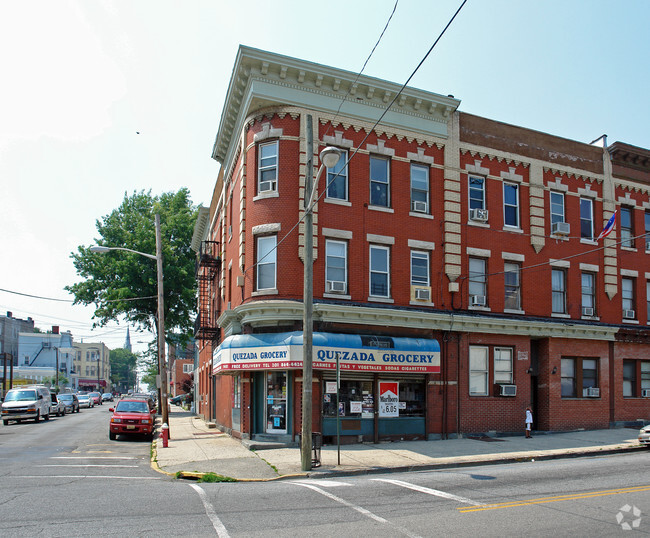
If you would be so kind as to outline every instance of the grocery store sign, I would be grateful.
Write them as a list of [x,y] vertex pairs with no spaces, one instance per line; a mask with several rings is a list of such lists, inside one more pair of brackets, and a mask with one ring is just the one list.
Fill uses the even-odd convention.
[[[337,358],[341,370],[355,371],[386,372],[440,373],[440,355],[439,346],[436,340],[393,338],[395,348],[362,347],[360,336],[322,333],[315,333],[313,341],[313,369],[334,370],[337,366]],[[303,367],[302,333],[284,333],[268,335],[239,335],[227,338],[213,353],[213,373],[247,370],[298,369]]]

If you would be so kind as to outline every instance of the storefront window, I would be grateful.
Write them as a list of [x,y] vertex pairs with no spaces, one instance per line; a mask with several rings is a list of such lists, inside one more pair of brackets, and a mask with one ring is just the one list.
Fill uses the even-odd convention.
[[[341,380],[341,386],[339,394],[339,408],[341,417],[364,418],[374,418],[374,395],[373,382],[369,381]],[[425,413],[425,384],[421,382],[409,382],[399,381],[399,417],[423,417]],[[336,417],[336,381],[325,381],[323,393],[323,417]]]
[[[374,400],[372,382],[367,381],[341,380],[341,385],[339,393],[339,404],[340,416],[360,418],[370,418],[374,416]],[[336,381],[326,381],[323,393],[323,416],[328,417],[336,417]]]
[[425,384],[421,382],[400,382],[399,387],[399,416],[421,417],[425,416]]
[[266,404],[267,426],[267,433],[286,433],[286,427],[287,388],[286,381],[287,379],[286,372],[267,372],[267,393]]

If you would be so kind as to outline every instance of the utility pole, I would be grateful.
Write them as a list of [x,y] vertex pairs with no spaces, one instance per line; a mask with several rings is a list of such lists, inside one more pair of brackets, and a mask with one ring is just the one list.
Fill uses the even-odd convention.
[[312,391],[313,363],[312,350],[313,328],[313,215],[310,203],[312,197],[313,181],[313,139],[312,116],[306,115],[306,158],[304,201],[305,212],[304,225],[304,288],[303,300],[304,304],[303,329],[303,360],[302,405],[301,462],[302,471],[311,471],[312,431]]
[[164,312],[163,274],[162,246],[160,224],[160,215],[156,213],[155,218],[156,246],[157,280],[158,288],[158,353],[159,367],[161,382],[161,401],[162,423],[169,425],[167,396],[167,373],[165,351]]

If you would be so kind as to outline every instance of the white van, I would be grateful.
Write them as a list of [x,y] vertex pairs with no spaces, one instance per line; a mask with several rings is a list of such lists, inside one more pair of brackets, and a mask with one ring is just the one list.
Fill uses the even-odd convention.
[[43,385],[29,385],[10,389],[6,394],[2,406],[2,417],[4,425],[8,425],[10,419],[20,423],[23,419],[34,419],[37,423],[42,416],[45,420],[49,420],[51,401],[51,395],[49,389]]

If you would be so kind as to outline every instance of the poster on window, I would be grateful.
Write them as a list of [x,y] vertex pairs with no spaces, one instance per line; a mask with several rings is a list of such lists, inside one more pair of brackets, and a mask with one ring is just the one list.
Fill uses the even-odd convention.
[[399,383],[397,382],[379,381],[379,417],[399,417]]

